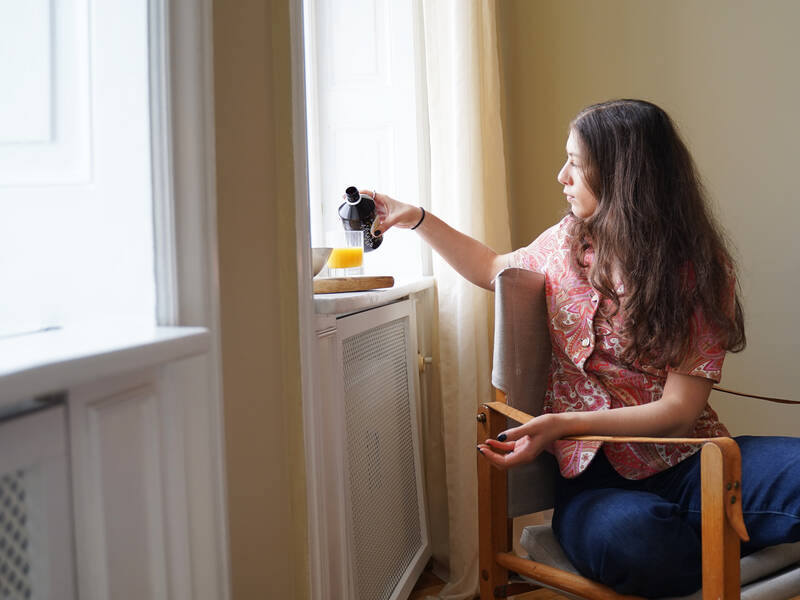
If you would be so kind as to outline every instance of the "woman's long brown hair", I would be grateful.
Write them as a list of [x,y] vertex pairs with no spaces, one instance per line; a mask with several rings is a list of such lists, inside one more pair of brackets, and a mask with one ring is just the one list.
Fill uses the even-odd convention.
[[[692,317],[698,309],[714,329],[723,348],[730,351],[741,351],[746,345],[743,314],[735,281],[735,266],[720,230],[709,212],[704,191],[691,156],[668,115],[653,103],[636,100],[617,100],[586,107],[570,125],[580,144],[585,179],[598,201],[598,208],[591,217],[575,220],[572,225],[572,256],[578,267],[587,268],[583,258],[590,244],[596,254],[589,274],[591,285],[623,311],[626,343],[622,358],[629,363],[637,362],[659,368],[678,365],[687,352],[692,336]],[[620,298],[613,282],[615,273],[621,274],[625,292]]]

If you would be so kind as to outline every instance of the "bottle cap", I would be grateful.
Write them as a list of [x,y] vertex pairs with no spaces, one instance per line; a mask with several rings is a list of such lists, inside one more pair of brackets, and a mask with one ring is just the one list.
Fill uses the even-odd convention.
[[357,188],[353,186],[351,186],[346,189],[346,200],[348,204],[353,205],[357,204],[361,201],[361,196]]

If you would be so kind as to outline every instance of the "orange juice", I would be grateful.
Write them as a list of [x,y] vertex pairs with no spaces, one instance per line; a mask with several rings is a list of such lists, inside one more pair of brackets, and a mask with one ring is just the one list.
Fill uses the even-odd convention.
[[349,247],[347,248],[334,248],[332,251],[327,263],[329,268],[333,269],[359,267],[363,262],[363,247]]

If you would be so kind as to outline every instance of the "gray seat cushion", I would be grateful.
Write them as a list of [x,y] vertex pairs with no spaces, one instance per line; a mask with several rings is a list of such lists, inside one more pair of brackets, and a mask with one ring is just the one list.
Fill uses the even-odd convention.
[[[741,562],[742,600],[786,600],[800,594],[800,542],[767,548],[743,558]],[[524,527],[520,542],[531,559],[575,574],[579,573],[566,557],[549,524]],[[699,591],[694,594],[676,599],[663,600],[701,600],[703,592]]]
[[578,572],[566,556],[550,525],[533,525],[524,527],[519,544],[525,549],[532,560],[546,564],[577,575]]

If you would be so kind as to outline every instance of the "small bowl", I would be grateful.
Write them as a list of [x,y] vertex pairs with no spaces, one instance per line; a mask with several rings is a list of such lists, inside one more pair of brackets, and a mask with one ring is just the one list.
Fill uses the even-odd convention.
[[319,274],[325,265],[333,249],[329,247],[321,247],[319,248],[312,248],[312,263],[314,275],[315,276]]

